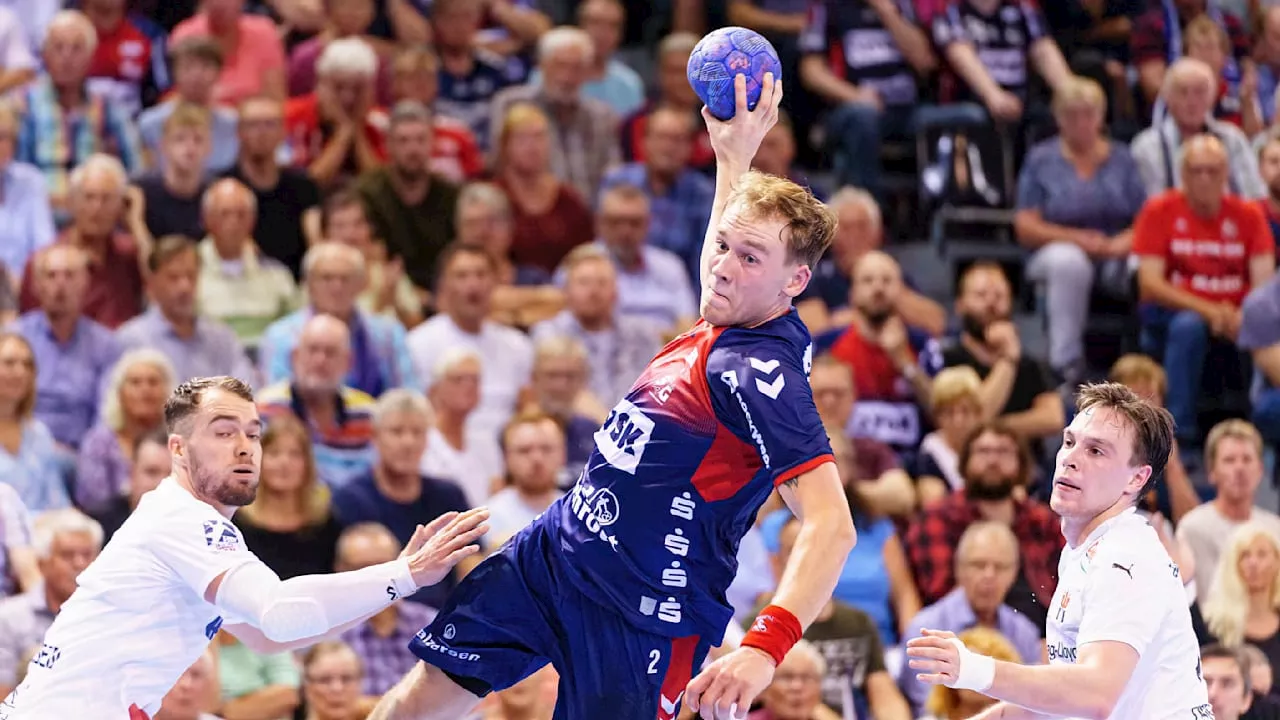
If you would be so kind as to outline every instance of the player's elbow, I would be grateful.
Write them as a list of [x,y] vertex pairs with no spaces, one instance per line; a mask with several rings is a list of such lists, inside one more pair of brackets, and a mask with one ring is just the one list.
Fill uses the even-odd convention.
[[1111,717],[1125,687],[1123,683],[1117,686],[1113,675],[1098,677],[1088,696],[1083,709],[1083,717],[1093,720],[1106,720]]
[[854,547],[857,541],[857,533],[851,513],[843,511],[845,508],[833,508],[832,512],[825,513],[819,521],[819,532],[826,545],[843,556],[848,554]]

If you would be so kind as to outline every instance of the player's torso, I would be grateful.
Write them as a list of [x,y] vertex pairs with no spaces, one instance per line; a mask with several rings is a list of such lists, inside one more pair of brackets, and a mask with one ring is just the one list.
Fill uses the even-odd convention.
[[[699,633],[699,628],[720,626],[726,621],[723,594],[736,572],[736,546],[772,487],[763,472],[760,445],[748,445],[718,422],[708,382],[736,382],[736,378],[707,378],[707,360],[721,331],[701,323],[663,348],[595,434],[595,447],[577,485],[544,515],[543,522],[558,541],[567,571],[588,594],[603,595],[642,628],[674,636]],[[762,391],[774,392],[767,383]]]
[[1122,525],[1078,548],[1064,547],[1059,564],[1059,581],[1049,608],[1046,637],[1049,663],[1075,663],[1078,659],[1080,629],[1088,608],[1086,591],[1091,575],[1103,572],[1126,573],[1124,565],[1096,558],[1100,543],[1122,543],[1134,548],[1141,548],[1144,555],[1159,556],[1170,570],[1155,577],[1156,584],[1136,588],[1133,602],[1142,604],[1146,610],[1164,617],[1159,631],[1139,660],[1131,678],[1110,717],[1115,720],[1210,720],[1212,716],[1199,666],[1199,644],[1194,634],[1178,568],[1169,558],[1154,532],[1140,520]]
[[54,717],[85,717],[85,710],[93,710],[92,717],[125,718],[132,703],[154,715],[163,697],[191,663],[200,656],[223,623],[217,610],[189,589],[146,548],[154,514],[164,512],[164,507],[153,506],[150,513],[140,507],[113,537],[93,564],[80,575],[76,592],[61,609],[29,666],[25,680],[0,707],[0,720],[41,720]]

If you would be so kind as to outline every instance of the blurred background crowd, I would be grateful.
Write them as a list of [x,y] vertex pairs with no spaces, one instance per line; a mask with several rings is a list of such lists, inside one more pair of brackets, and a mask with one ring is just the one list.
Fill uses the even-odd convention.
[[[173,385],[195,375],[232,374],[252,382],[267,420],[259,498],[234,516],[248,543],[281,577],[358,568],[393,559],[419,522],[481,503],[492,509],[491,551],[571,487],[591,451],[596,430],[660,346],[697,318],[699,253],[712,201],[714,158],[684,68],[702,32],[734,23],[771,38],[783,59],[787,114],[760,147],[755,167],[809,185],[839,214],[839,234],[796,307],[816,339],[811,381],[860,533],[830,604],[776,673],[752,720],[967,718],[986,703],[979,695],[923,687],[902,669],[901,642],[924,627],[956,631],[976,651],[1030,664],[1051,658],[1042,636],[1064,538],[1046,501],[1053,460],[1077,382],[1109,377],[1166,406],[1177,420],[1178,446],[1162,485],[1140,504],[1181,568],[1217,719],[1280,717],[1280,521],[1273,448],[1280,439],[1280,280],[1273,278],[1280,217],[1280,3],[1267,0],[923,0],[76,0],[0,0],[0,598],[0,697],[15,685],[82,570],[170,468],[161,408]],[[414,662],[405,645],[472,562],[446,581],[299,655],[260,656],[222,635],[169,694],[158,720],[360,719]],[[727,595],[742,622],[769,600],[799,526],[775,497],[739,547],[740,574]],[[557,678],[548,670],[486,700],[480,718],[550,718]]]

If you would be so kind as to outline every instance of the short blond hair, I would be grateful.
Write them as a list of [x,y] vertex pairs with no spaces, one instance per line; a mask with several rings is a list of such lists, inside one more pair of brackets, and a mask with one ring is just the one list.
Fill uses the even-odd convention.
[[497,140],[493,147],[496,155],[496,166],[501,167],[505,162],[507,153],[506,146],[511,135],[518,130],[533,125],[541,125],[550,128],[550,120],[547,114],[539,107],[527,102],[517,102],[508,109],[503,117]]
[[1260,459],[1263,452],[1263,440],[1257,428],[1251,422],[1238,418],[1231,418],[1218,423],[1209,432],[1205,441],[1205,460],[1206,468],[1212,469],[1217,457],[1218,446],[1225,439],[1230,438],[1246,441],[1253,445]]
[[968,366],[956,366],[942,369],[933,380],[930,395],[930,406],[935,412],[952,408],[966,402],[981,404],[981,379],[975,370]]
[[1221,51],[1226,55],[1231,54],[1231,42],[1226,30],[1222,27],[1209,14],[1202,14],[1187,24],[1183,31],[1183,45],[1185,54],[1193,41],[1206,40],[1217,43]]
[[1122,356],[1111,367],[1108,377],[1109,381],[1132,387],[1136,385],[1149,384],[1153,385],[1162,398],[1167,391],[1167,376],[1162,366],[1150,357],[1139,353],[1130,353]]
[[177,130],[184,129],[198,129],[204,131],[207,135],[211,130],[211,114],[209,110],[191,103],[182,102],[178,104],[162,124],[162,134],[166,136]]
[[753,170],[744,175],[737,181],[728,200],[727,206],[737,205],[745,209],[745,214],[758,219],[776,219],[786,222],[785,239],[788,250],[788,259],[813,268],[830,245],[837,225],[837,217],[825,204],[815,198],[811,191],[787,179]]
[[1107,105],[1106,95],[1102,88],[1095,80],[1078,76],[1072,76],[1053,93],[1052,110],[1056,115],[1068,107],[1087,104],[1105,114]]

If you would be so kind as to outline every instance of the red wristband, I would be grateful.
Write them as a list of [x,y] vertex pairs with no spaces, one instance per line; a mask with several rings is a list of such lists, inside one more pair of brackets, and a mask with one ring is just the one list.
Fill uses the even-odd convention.
[[752,647],[763,651],[772,657],[776,665],[780,665],[789,651],[802,636],[803,630],[797,618],[787,609],[774,605],[769,605],[762,610],[740,644],[745,647]]

